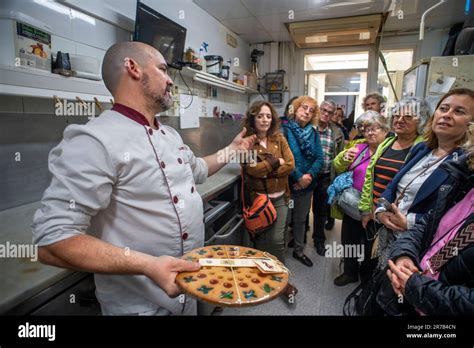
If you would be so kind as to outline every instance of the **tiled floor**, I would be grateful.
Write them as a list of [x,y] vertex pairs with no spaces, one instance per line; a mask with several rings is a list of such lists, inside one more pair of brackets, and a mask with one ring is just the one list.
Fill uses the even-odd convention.
[[[344,301],[347,296],[357,285],[357,283],[350,284],[343,287],[338,287],[333,284],[334,278],[340,274],[339,266],[340,262],[340,258],[335,257],[331,258],[319,256],[316,252],[311,239],[312,229],[308,233],[308,241],[306,246],[305,253],[313,262],[313,267],[307,267],[292,257],[293,249],[287,249],[287,260],[286,264],[292,273],[291,279],[291,283],[297,287],[299,291],[295,298],[294,303],[289,304],[286,298],[280,297],[270,302],[255,307],[239,308],[225,308],[221,315],[342,315],[342,309]],[[341,221],[337,221],[332,231],[326,231],[327,244],[332,244],[333,240],[340,244],[340,233]]]

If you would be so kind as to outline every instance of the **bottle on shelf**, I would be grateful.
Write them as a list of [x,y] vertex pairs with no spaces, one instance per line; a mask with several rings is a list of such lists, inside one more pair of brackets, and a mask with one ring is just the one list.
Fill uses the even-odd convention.
[[202,69],[201,71],[204,72],[206,72],[206,60],[204,58],[204,48],[201,44],[201,46],[199,50],[199,64],[201,65]]

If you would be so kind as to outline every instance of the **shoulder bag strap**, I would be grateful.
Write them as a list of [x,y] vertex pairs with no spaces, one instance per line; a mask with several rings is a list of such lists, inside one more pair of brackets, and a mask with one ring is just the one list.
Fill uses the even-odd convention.
[[433,166],[439,162],[443,160],[449,155],[453,152],[451,151],[442,156],[435,161],[431,163],[418,175],[413,178],[403,189],[400,194],[396,199],[394,203],[398,206],[398,205],[400,201],[404,196],[406,191],[415,180],[422,175],[427,171]]
[[369,146],[368,145],[360,152],[359,153],[357,157],[353,162],[348,168],[348,171],[352,171],[360,165],[366,162],[368,160],[362,161],[362,160],[368,150]]
[[430,269],[429,267],[430,272],[435,272],[438,270],[447,262],[453,257],[458,255],[460,251],[466,247],[474,242],[474,222],[472,218],[474,214],[471,214],[470,221],[466,223],[469,218],[463,221],[464,223],[457,235],[452,239],[445,245],[435,254],[429,259]]

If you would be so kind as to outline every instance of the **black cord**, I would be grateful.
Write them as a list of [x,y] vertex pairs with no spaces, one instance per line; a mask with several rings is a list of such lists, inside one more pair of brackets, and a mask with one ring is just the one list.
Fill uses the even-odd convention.
[[191,105],[193,102],[193,94],[190,88],[187,84],[182,75],[181,70],[179,70],[179,74],[182,80],[188,89],[191,96],[191,100],[189,104],[185,107],[182,109],[188,109]]

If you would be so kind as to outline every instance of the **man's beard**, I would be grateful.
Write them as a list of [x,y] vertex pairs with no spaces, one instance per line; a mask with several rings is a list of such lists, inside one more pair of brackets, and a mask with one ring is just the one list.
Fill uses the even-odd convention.
[[[172,106],[173,102],[171,97],[168,98],[164,95],[159,94],[150,87],[149,82],[149,78],[148,74],[143,74],[143,92],[148,102],[149,107],[153,110],[155,110],[158,112],[162,112],[167,110]],[[170,91],[169,90],[167,85],[166,91]]]

